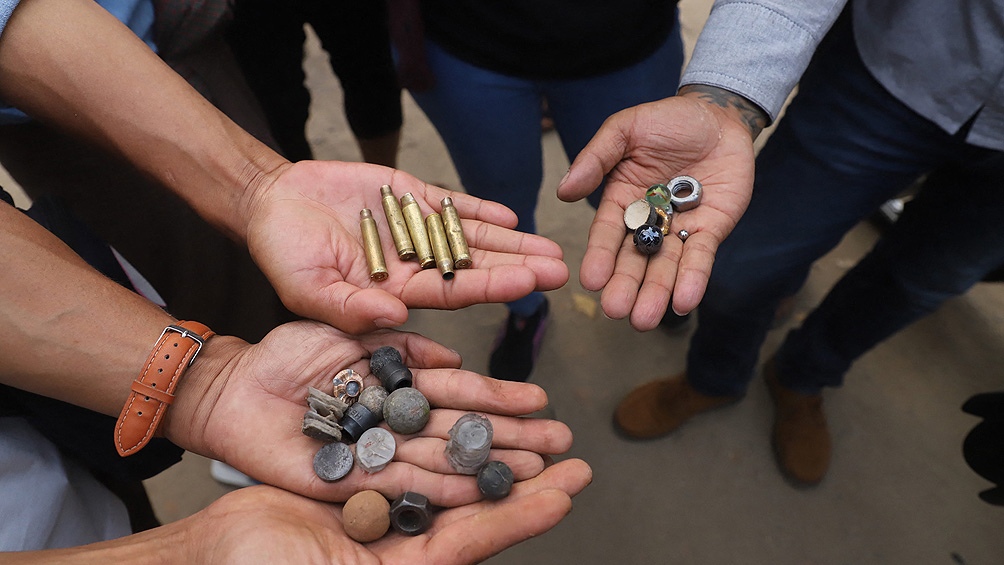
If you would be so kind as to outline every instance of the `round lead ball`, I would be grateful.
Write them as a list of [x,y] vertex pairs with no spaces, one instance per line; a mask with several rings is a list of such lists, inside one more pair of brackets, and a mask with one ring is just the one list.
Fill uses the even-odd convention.
[[664,237],[660,228],[652,225],[643,225],[635,231],[633,240],[636,247],[642,254],[648,255],[652,255],[658,252],[662,244]]
[[314,458],[313,464],[315,472],[320,479],[330,482],[336,481],[342,478],[350,472],[352,468],[354,460],[351,450],[346,444],[339,442],[335,442],[324,445],[317,453]]
[[417,389],[409,387],[405,387],[390,393],[383,405],[383,416],[388,426],[394,431],[400,434],[412,434],[422,430],[428,422],[430,417],[430,404],[423,394]]
[[384,496],[375,490],[366,490],[357,493],[348,499],[344,504],[342,517],[343,527],[347,535],[357,542],[366,543],[374,541],[382,537],[390,529],[390,504]]
[[373,385],[365,388],[359,396],[357,403],[365,407],[378,416],[381,421],[383,418],[383,405],[388,395],[388,391],[384,387],[377,385]]

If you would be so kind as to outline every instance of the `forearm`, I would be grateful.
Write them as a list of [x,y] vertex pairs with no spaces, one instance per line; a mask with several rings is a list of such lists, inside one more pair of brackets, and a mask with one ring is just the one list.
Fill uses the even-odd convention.
[[209,103],[156,56],[134,34],[94,3],[87,0],[23,0],[14,12],[0,40],[0,97],[34,116],[88,138],[118,152],[187,201],[200,215],[241,242],[253,192],[269,184],[287,162],[241,129]]
[[174,320],[157,306],[106,278],[89,266],[53,235],[10,206],[0,204],[0,262],[5,266],[0,272],[0,289],[4,293],[0,305],[0,346],[5,353],[0,358],[0,378],[6,384],[87,407],[111,415],[117,415],[129,391],[129,384],[135,377],[163,327]]
[[[54,236],[13,207],[0,204],[0,291],[0,351],[0,383],[55,398],[112,416],[118,415],[129,394],[131,383],[136,378],[163,329],[177,321],[151,302],[105,277],[93,269]],[[233,354],[234,343],[244,344],[235,338],[216,337],[209,340],[175,390],[177,398],[161,429],[170,436],[171,414],[181,411],[184,419],[190,419],[199,399],[210,392],[215,377]],[[183,437],[179,443],[185,448],[200,447],[188,445]]]
[[746,98],[728,90],[711,86],[694,84],[681,87],[678,95],[694,98],[721,109],[727,115],[733,120],[744,125],[751,135],[751,139],[755,140],[767,124],[769,119],[767,113],[760,107]]
[[189,563],[193,562],[186,552],[192,545],[189,535],[196,530],[187,525],[196,517],[191,517],[134,535],[79,547],[52,550],[11,553],[0,553],[0,561],[8,565],[21,565],[44,564],[48,565],[65,564],[115,563],[144,564]]

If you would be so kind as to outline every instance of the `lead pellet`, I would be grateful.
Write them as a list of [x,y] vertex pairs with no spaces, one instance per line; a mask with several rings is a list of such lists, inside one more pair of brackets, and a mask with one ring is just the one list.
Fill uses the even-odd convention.
[[367,263],[370,271],[370,279],[376,281],[382,281],[388,278],[388,273],[386,264],[384,258],[378,230],[377,226],[371,212],[367,207],[360,211],[360,226]]
[[471,267],[472,261],[468,244],[464,235],[459,215],[451,197],[445,197],[441,202],[443,208],[441,213],[447,239],[454,261],[454,267],[457,269],[465,269]]
[[426,227],[429,234],[432,247],[437,267],[441,273],[444,280],[451,280],[454,276],[454,261],[450,249],[442,219],[440,215],[436,213],[432,213],[426,217]]
[[401,199],[401,206],[403,215],[420,264],[422,268],[430,268],[436,265],[435,257],[420,207],[411,193],[405,193]]
[[391,233],[398,255],[401,260],[411,260],[417,255],[403,215],[400,204],[389,185],[384,185],[380,188],[383,207]]

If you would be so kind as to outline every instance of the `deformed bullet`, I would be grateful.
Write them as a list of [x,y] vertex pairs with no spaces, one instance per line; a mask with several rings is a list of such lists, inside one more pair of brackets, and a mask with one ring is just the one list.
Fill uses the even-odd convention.
[[450,430],[446,450],[447,458],[454,469],[461,474],[475,475],[488,458],[493,438],[493,427],[489,419],[481,414],[469,413],[460,417]]
[[315,472],[320,479],[327,481],[336,481],[342,478],[350,472],[354,463],[354,458],[350,449],[346,444],[339,442],[325,444],[315,455],[313,464]]

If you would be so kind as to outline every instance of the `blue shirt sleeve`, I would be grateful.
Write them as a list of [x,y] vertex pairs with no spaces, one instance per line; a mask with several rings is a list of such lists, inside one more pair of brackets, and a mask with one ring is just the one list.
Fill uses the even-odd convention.
[[20,0],[0,0],[0,33],[1,35],[14,9],[18,4]]

